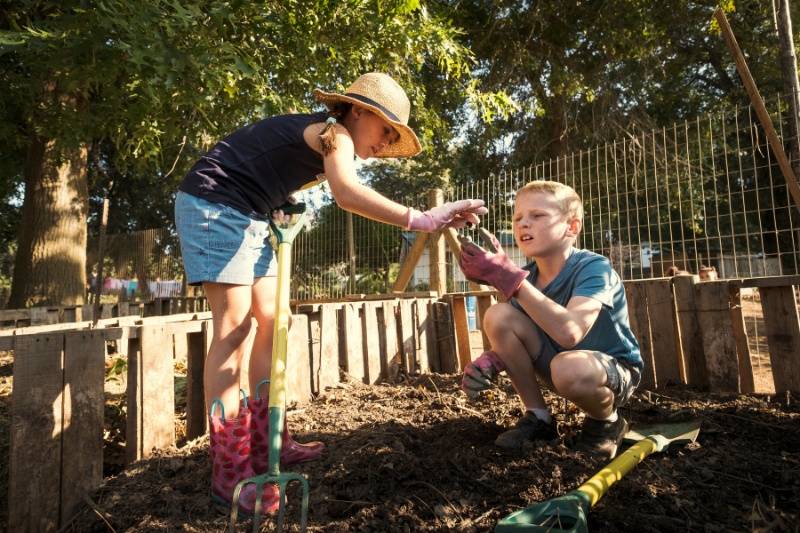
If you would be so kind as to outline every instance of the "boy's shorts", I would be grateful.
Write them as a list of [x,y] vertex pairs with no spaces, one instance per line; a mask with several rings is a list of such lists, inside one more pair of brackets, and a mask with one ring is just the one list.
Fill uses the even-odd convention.
[[[629,400],[633,393],[640,383],[641,379],[641,370],[624,360],[616,358],[605,353],[597,351],[589,351],[600,363],[606,371],[607,377],[607,385],[612,391],[614,395],[614,408],[623,407]],[[544,380],[549,386],[553,388],[550,370],[550,364],[557,353],[549,342],[545,342],[539,357],[534,362],[534,367],[538,376]]]
[[197,285],[206,282],[252,285],[255,278],[277,275],[277,266],[272,246],[269,241],[269,222],[253,219],[233,208],[222,204],[210,202],[180,191],[176,195],[175,218],[188,285]]

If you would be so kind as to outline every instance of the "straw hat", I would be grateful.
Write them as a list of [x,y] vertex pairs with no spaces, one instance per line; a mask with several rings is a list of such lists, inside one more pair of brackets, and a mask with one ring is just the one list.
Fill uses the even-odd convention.
[[342,94],[325,92],[319,89],[314,90],[315,98],[330,108],[340,101],[358,105],[371,111],[392,125],[399,134],[399,139],[374,156],[380,158],[403,157],[412,157],[421,151],[421,145],[413,130],[407,126],[410,110],[410,102],[403,89],[388,75],[381,73],[368,73],[361,76]]

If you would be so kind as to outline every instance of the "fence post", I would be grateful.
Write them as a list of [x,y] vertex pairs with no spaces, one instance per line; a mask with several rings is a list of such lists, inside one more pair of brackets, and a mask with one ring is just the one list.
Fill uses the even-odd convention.
[[[435,291],[440,296],[446,293],[447,288],[446,284],[447,278],[445,254],[445,241],[442,232],[437,232],[432,235],[429,244],[430,286],[430,290]],[[440,189],[432,189],[428,195],[428,200],[429,208],[437,207],[444,203],[444,192]]]

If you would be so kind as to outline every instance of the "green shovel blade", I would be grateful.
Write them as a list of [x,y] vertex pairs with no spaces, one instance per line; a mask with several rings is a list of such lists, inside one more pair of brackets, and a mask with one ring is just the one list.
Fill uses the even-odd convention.
[[499,521],[495,529],[495,533],[538,532],[565,533],[570,532],[583,533],[588,531],[587,516],[590,506],[589,498],[584,493],[573,491],[565,495],[522,509],[511,514]]

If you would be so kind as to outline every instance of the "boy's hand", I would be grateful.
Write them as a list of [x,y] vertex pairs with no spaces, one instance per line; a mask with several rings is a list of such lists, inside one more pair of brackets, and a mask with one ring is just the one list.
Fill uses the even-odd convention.
[[497,249],[496,253],[489,252],[474,244],[469,242],[462,245],[459,263],[461,269],[467,278],[473,281],[494,286],[509,299],[515,295],[528,274],[525,270],[516,265],[505,253],[496,238],[490,235],[491,243]]
[[478,215],[489,213],[482,200],[468,199],[453,202],[449,202],[442,205],[423,212],[410,208],[408,214],[407,229],[415,231],[432,232],[450,227],[458,229],[470,224],[478,224],[480,220]]
[[496,353],[492,351],[487,351],[476,359],[465,366],[461,387],[470,399],[474,399],[482,391],[488,389],[492,386],[492,381],[498,373],[505,370],[506,366]]

